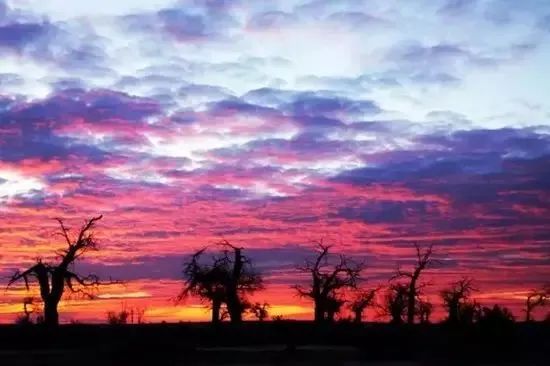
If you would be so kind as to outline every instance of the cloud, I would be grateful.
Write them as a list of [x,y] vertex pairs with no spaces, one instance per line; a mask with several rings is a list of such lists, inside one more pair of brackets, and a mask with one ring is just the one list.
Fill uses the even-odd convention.
[[144,119],[159,113],[159,108],[154,102],[143,99],[135,98],[119,93],[102,90],[86,92],[74,89],[58,92],[41,101],[14,103],[0,112],[0,117],[3,121],[0,125],[0,140],[5,147],[0,154],[1,160],[18,161],[30,158],[49,159],[76,156],[93,161],[103,160],[109,154],[106,147],[82,138],[86,130],[109,134],[114,136],[125,134],[122,130],[125,125],[133,129],[145,126]]
[[254,15],[248,22],[247,27],[254,30],[280,29],[281,28],[291,26],[298,19],[293,15],[289,13],[280,11],[271,11]]
[[537,24],[539,28],[545,31],[550,32],[550,15],[549,15],[542,17],[538,22]]
[[124,17],[123,22],[127,28],[133,31],[143,31],[156,32],[160,31],[172,37],[175,41],[180,42],[210,41],[219,38],[224,38],[228,32],[239,26],[238,20],[231,15],[222,7],[214,6],[208,3],[202,3],[190,7],[185,5],[174,7],[170,7],[162,9],[155,13],[144,13],[132,14]]
[[353,116],[358,114],[363,115],[367,114],[372,115],[381,112],[381,109],[377,106],[375,102],[367,100],[355,101],[345,98],[317,96],[318,95],[304,93],[304,94],[298,96],[289,104],[283,108],[288,110],[295,115],[300,116],[312,116],[319,115],[330,116],[347,114]]
[[441,7],[438,12],[443,15],[456,16],[460,16],[466,12],[470,11],[477,6],[479,0],[447,0]]
[[25,48],[30,46],[41,39],[47,37],[54,29],[52,25],[48,23],[37,24],[35,23],[12,23],[6,25],[0,26],[0,48],[4,48],[18,52],[22,52]]

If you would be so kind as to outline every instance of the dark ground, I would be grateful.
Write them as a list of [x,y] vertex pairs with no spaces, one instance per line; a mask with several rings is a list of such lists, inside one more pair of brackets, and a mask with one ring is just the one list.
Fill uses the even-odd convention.
[[227,324],[216,326],[199,323],[130,325],[122,326],[92,325],[68,325],[52,330],[36,326],[0,326],[0,365],[134,365],[219,365],[223,364],[256,365],[421,365],[475,364],[482,365],[550,365],[550,325],[546,323],[518,324],[487,327],[452,328],[443,324],[406,326],[397,327],[386,324],[366,324],[358,325],[346,323],[320,326],[307,322],[281,321],[260,323],[247,322],[238,326]]

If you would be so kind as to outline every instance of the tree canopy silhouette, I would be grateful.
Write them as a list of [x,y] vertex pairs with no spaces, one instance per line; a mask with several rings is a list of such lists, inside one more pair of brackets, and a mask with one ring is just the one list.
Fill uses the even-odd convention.
[[349,258],[343,255],[339,255],[337,260],[331,260],[329,251],[332,246],[323,244],[323,240],[317,243],[317,257],[313,260],[307,260],[303,266],[298,267],[298,271],[311,275],[311,283],[307,288],[300,285],[293,286],[300,296],[312,299],[314,303],[314,318],[315,322],[334,321],[334,316],[339,310],[343,303],[341,299],[340,291],[346,289],[351,289],[356,288],[363,265],[355,262]]
[[515,321],[515,318],[509,309],[505,307],[497,305],[492,306],[494,307],[482,307],[479,315],[478,322],[483,326],[490,328],[498,328],[503,326],[507,326],[511,324]]
[[406,284],[400,283],[394,283],[390,285],[385,297],[385,302],[382,307],[384,314],[390,316],[390,323],[395,324],[402,324],[404,321],[407,314],[408,292],[408,288]]
[[532,320],[532,313],[537,307],[541,307],[545,306],[549,303],[550,299],[550,284],[544,288],[539,290],[533,290],[528,293],[526,298],[524,311],[526,315],[524,320],[528,322]]
[[467,312],[463,312],[464,308],[468,303],[469,298],[472,292],[477,290],[473,285],[473,280],[466,277],[456,282],[452,283],[450,287],[441,291],[441,297],[443,302],[443,306],[447,309],[448,314],[447,319],[448,322],[453,324],[469,322],[469,319],[462,319],[462,316],[467,314]]
[[434,308],[433,304],[426,299],[419,298],[417,302],[416,309],[416,313],[418,316],[420,323],[430,323],[430,317],[432,313]]
[[369,307],[373,305],[375,301],[375,297],[380,288],[371,289],[360,291],[356,294],[354,299],[350,302],[349,308],[354,315],[354,323],[361,323],[362,321],[364,311]]
[[44,311],[44,323],[49,326],[56,326],[59,322],[58,305],[66,289],[73,293],[78,293],[90,298],[94,297],[93,292],[101,283],[98,276],[91,274],[83,276],[74,271],[75,262],[88,252],[98,250],[98,244],[93,234],[93,230],[97,222],[102,219],[102,215],[86,220],[76,236],[72,237],[69,229],[65,225],[62,219],[57,218],[60,228],[57,234],[65,240],[66,248],[57,252],[59,259],[58,264],[46,263],[39,259],[36,264],[23,271],[16,271],[8,283],[8,287],[18,281],[23,280],[27,289],[29,289],[29,280],[34,279],[38,284]]
[[242,322],[242,315],[248,305],[245,295],[263,288],[263,280],[261,275],[255,271],[250,259],[243,254],[243,248],[237,247],[224,240],[216,244],[223,249],[211,257],[209,262],[203,259],[208,248],[203,248],[192,255],[190,261],[184,264],[183,274],[185,285],[177,300],[181,301],[189,295],[194,295],[211,304],[212,312],[212,322],[216,323],[221,320],[222,308],[225,305],[228,314],[232,322]]
[[263,321],[268,318],[269,314],[269,309],[270,305],[268,303],[264,302],[263,304],[258,302],[253,304],[249,307],[249,312],[256,317],[259,321]]
[[406,285],[408,289],[407,294],[407,323],[411,324],[414,323],[415,315],[417,312],[417,303],[421,288],[425,286],[425,284],[419,284],[419,279],[423,271],[433,263],[432,253],[433,255],[433,247],[431,244],[424,252],[416,242],[414,245],[416,252],[417,261],[412,271],[405,271],[398,269],[396,273],[392,278],[392,280],[405,278],[409,281]]

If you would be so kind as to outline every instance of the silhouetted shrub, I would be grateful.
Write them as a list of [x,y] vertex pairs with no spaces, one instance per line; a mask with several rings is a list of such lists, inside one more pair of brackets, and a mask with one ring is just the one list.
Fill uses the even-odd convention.
[[487,327],[499,327],[508,326],[514,323],[515,319],[511,312],[506,307],[502,307],[498,305],[494,305],[492,308],[488,307],[483,307],[480,312],[478,321],[480,325]]
[[32,325],[33,323],[29,316],[28,316],[25,314],[20,314],[22,315],[18,315],[14,321],[15,324],[21,326],[25,326]]
[[119,312],[109,311],[107,314],[107,320],[108,324],[113,325],[123,325],[128,323],[129,313],[128,311],[124,310],[123,310]]
[[269,312],[268,310],[270,306],[268,303],[262,303],[264,304],[259,303],[255,303],[249,307],[249,312],[256,317],[259,321],[263,321],[269,316]]

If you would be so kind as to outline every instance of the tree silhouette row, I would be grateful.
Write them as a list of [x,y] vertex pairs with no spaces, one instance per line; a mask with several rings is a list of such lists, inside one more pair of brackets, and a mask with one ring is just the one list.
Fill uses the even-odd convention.
[[[316,242],[315,256],[296,269],[309,278],[309,284],[292,286],[298,296],[312,300],[314,309],[314,322],[319,323],[332,323],[346,303],[354,318],[354,322],[360,323],[366,310],[374,307],[387,317],[394,324],[428,323],[434,307],[423,296],[423,289],[429,284],[421,280],[423,272],[438,263],[433,256],[433,247],[422,248],[415,243],[416,261],[409,271],[398,268],[390,279],[381,303],[376,302],[377,294],[382,291],[383,286],[365,289],[360,287],[361,274],[366,265],[342,254],[338,255],[331,252],[332,247],[321,240]],[[241,322],[246,311],[261,320],[267,319],[269,305],[265,303],[252,303],[247,299],[249,295],[264,288],[264,281],[260,272],[256,270],[250,257],[244,254],[244,249],[223,240],[214,245],[214,249],[206,247],[194,253],[184,265],[182,270],[184,285],[176,299],[178,303],[194,295],[211,308],[211,320],[214,324],[226,319],[234,323]],[[55,326],[59,324],[58,305],[65,291],[81,294],[92,299],[95,291],[102,284],[121,283],[116,281],[102,282],[95,274],[81,275],[74,270],[76,262],[88,253],[99,249],[92,230],[101,219],[102,215],[86,220],[76,235],[72,236],[62,219],[56,219],[59,225],[58,235],[65,241],[65,247],[57,252],[58,262],[46,263],[40,259],[28,269],[16,272],[8,282],[8,287],[22,280],[28,290],[30,280],[38,284],[43,312],[41,319],[46,326]],[[491,308],[483,307],[471,297],[477,289],[472,278],[461,278],[442,291],[440,295],[447,314],[446,321],[452,324],[466,324],[502,321],[509,322],[515,319],[507,309],[496,305]],[[531,291],[525,299],[525,321],[533,320],[533,310],[549,304],[550,286]],[[29,305],[34,301],[28,296],[24,301],[24,314],[20,322],[30,322]],[[122,314],[109,313],[110,324],[124,323],[127,316]]]

